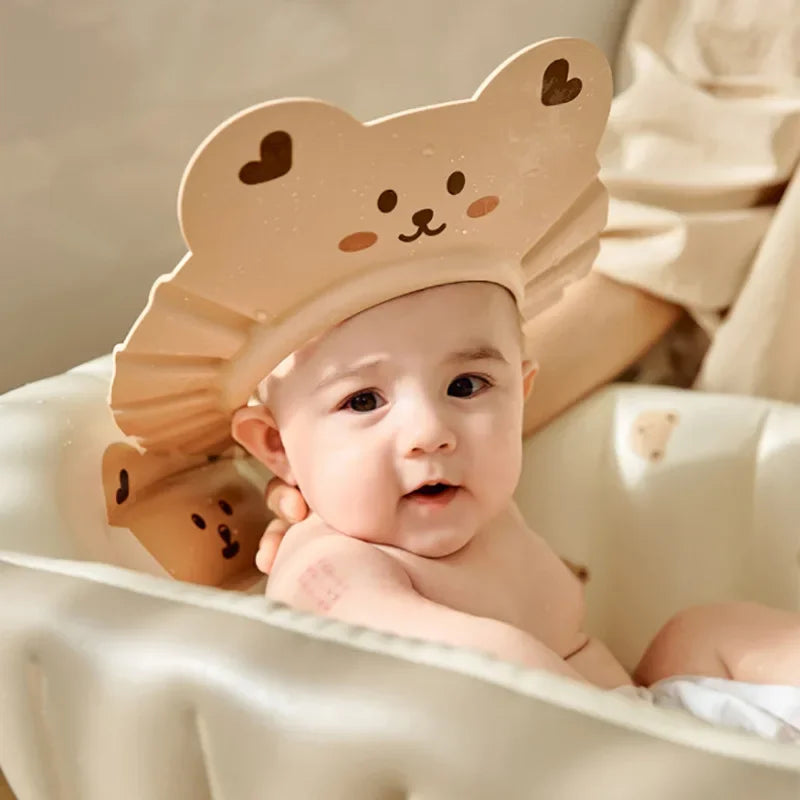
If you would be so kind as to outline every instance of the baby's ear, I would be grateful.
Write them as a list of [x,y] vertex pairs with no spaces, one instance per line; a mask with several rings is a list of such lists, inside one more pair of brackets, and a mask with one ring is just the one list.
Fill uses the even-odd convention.
[[538,363],[526,360],[522,362],[523,384],[523,392],[524,400],[527,400],[531,393],[536,375],[538,374],[539,368]]
[[179,215],[184,238],[194,254],[223,255],[229,262],[238,263],[239,253],[252,258],[252,249],[263,246],[264,225],[280,226],[276,220],[309,211],[299,206],[301,198],[323,193],[332,165],[342,162],[340,153],[358,149],[358,137],[364,128],[357,120],[333,106],[314,100],[285,100],[255,106],[236,115],[217,128],[197,149],[184,174],[179,195]]
[[270,471],[274,475],[293,486],[297,484],[292,471],[274,418],[268,408],[258,405],[242,407],[234,413],[231,429],[233,438]]

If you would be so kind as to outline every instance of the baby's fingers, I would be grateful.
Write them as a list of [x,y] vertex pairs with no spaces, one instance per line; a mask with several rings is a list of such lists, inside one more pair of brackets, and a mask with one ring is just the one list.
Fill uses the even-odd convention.
[[279,518],[275,518],[269,522],[261,538],[259,545],[260,548],[266,545],[276,536],[281,540],[290,526],[288,522]]
[[279,519],[275,519],[270,522],[261,538],[258,551],[255,559],[257,568],[262,572],[266,574],[270,573],[276,557],[279,546],[290,525],[284,521]]
[[279,478],[275,477],[269,481],[266,490],[266,503],[268,508],[281,519],[290,523],[298,522],[306,517],[308,510],[303,497],[298,489],[287,484]]

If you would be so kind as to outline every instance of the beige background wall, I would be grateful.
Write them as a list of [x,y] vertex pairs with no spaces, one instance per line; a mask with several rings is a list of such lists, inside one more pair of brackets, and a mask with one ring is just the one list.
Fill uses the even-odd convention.
[[185,162],[205,135],[232,112],[274,96],[313,95],[337,104],[364,120],[408,107],[468,96],[497,64],[522,46],[551,35],[580,35],[613,52],[631,0],[329,0],[246,0],[178,2],[174,0],[4,0],[0,5],[0,392],[108,351],[122,338],[146,300],[147,290],[156,276],[171,269],[184,252],[175,215],[176,191]]

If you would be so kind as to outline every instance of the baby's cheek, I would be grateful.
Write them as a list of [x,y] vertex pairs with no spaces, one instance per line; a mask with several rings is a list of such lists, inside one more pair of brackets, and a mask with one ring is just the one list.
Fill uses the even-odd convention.
[[330,525],[343,533],[360,538],[369,538],[369,534],[386,523],[383,519],[387,496],[393,484],[393,477],[367,447],[358,445],[351,436],[331,443],[323,449],[328,455],[315,461],[311,478],[313,499],[311,504],[315,511]]
[[[522,460],[522,447],[521,432],[507,424],[500,424],[493,427],[487,436],[482,455],[476,462],[480,464],[486,484],[496,495],[509,496],[515,491],[520,476]],[[502,503],[502,497],[497,499]]]

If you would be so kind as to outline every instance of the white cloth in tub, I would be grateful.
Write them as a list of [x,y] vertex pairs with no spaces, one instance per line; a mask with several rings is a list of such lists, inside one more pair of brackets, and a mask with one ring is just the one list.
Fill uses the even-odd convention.
[[658,707],[684,710],[703,720],[716,725],[754,733],[775,741],[800,742],[800,686],[756,684],[719,678],[688,675],[668,678],[657,682],[649,687],[621,687],[618,691],[638,697]]

